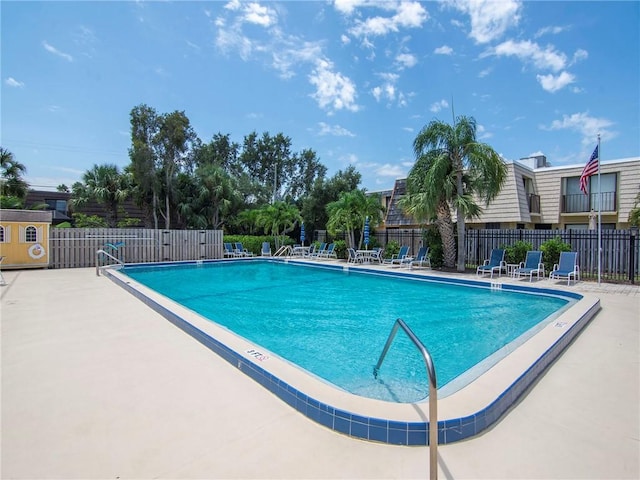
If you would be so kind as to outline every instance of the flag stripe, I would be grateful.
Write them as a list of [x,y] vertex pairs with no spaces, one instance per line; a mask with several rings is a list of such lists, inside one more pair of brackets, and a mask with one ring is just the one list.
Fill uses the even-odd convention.
[[579,182],[581,191],[585,194],[588,194],[587,187],[588,178],[592,175],[598,172],[599,164],[599,157],[598,146],[596,146],[589,160],[583,169]]

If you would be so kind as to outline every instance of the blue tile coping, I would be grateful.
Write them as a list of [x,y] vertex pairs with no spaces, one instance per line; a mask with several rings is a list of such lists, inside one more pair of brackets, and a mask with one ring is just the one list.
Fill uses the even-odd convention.
[[[257,382],[293,408],[310,419],[332,430],[360,439],[398,445],[428,445],[430,421],[402,421],[368,416],[336,407],[312,397],[269,372],[250,356],[235,351],[173,311],[169,302],[151,298],[146,292],[146,288],[119,273],[117,267],[104,269],[104,274],[165,318]],[[438,421],[438,444],[445,444],[459,441],[479,435],[497,422],[512,408],[588,323],[600,309],[599,299],[591,298],[582,308],[577,319],[567,322],[559,322],[563,317],[559,318],[556,326],[570,326],[552,344],[501,393],[483,408],[459,418],[447,418]],[[484,281],[460,279],[446,279],[407,272],[390,271],[386,272],[358,267],[358,271],[379,275],[398,275],[484,288],[491,285]],[[585,297],[574,292],[537,288],[521,285],[501,284],[501,289],[525,292],[548,293],[581,300]],[[284,261],[309,265],[308,263],[289,260],[242,259],[204,260],[204,262],[245,261]],[[183,265],[195,262],[165,262],[150,264],[127,265],[127,267],[161,265]],[[322,264],[316,268],[331,268],[345,270],[350,266]],[[426,412],[427,401],[416,404]]]

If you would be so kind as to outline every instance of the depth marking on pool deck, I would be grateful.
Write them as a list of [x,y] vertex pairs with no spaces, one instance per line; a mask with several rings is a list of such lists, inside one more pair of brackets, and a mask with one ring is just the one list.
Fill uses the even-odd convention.
[[247,349],[249,350],[245,350],[245,353],[257,360],[260,361],[264,361],[269,359],[270,357],[254,349]]

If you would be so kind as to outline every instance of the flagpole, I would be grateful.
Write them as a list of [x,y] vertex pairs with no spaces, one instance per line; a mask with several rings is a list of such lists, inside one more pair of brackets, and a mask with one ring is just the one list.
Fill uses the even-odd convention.
[[602,153],[600,146],[600,134],[598,134],[598,147],[597,145],[598,151],[598,197],[599,195],[598,202],[598,286],[601,282],[601,259],[602,255],[601,230],[601,214],[602,196],[601,177],[600,175],[601,171],[600,167],[601,163]]

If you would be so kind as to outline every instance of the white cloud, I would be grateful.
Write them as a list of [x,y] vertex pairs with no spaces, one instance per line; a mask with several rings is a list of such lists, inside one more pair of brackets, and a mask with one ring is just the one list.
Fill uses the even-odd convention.
[[478,124],[476,128],[477,136],[478,139],[481,140],[492,138],[494,134],[490,132],[488,132],[484,126],[479,124]]
[[318,135],[322,136],[326,135],[355,137],[355,134],[348,130],[338,125],[329,125],[324,122],[319,122],[318,124],[320,128]]
[[351,15],[356,8],[368,4],[367,0],[335,0],[334,7],[340,12],[346,15]]
[[552,74],[544,75],[537,75],[536,77],[538,81],[541,85],[543,89],[549,92],[553,93],[561,89],[575,81],[575,76],[565,71],[563,71],[557,77]]
[[399,165],[395,165],[387,163],[378,167],[375,171],[376,175],[384,177],[401,178],[406,176],[407,170]]
[[540,29],[535,33],[534,38],[538,38],[545,35],[550,34],[556,35],[568,29],[570,27],[556,26],[548,26]]
[[471,31],[468,35],[478,43],[487,43],[501,37],[507,29],[518,24],[520,17],[520,11],[522,6],[522,2],[518,0],[475,0],[471,1],[465,0],[454,0],[450,3],[460,11],[469,15],[471,20]]
[[317,102],[320,107],[329,111],[345,109],[354,112],[358,111],[359,107],[356,103],[356,89],[354,83],[347,77],[338,72],[333,71],[334,66],[328,59],[318,59],[316,65],[309,76],[309,82],[316,87],[315,93],[311,95]]
[[584,60],[588,58],[588,52],[583,49],[579,49],[574,53],[571,64],[573,64],[572,65],[580,61]]
[[597,135],[600,134],[602,140],[609,140],[617,136],[617,132],[608,129],[615,124],[609,119],[592,117],[586,112],[563,115],[562,120],[555,120],[548,126],[541,126],[541,129],[550,131],[563,130],[568,130],[578,132],[582,137],[582,145],[585,149],[595,144],[597,140]]
[[244,15],[244,20],[249,23],[260,25],[264,27],[268,27],[277,23],[277,16],[276,11],[266,6],[263,6],[258,3],[253,2],[248,4],[244,5],[243,11]]
[[349,29],[349,33],[356,37],[377,36],[385,35],[391,32],[397,32],[401,29],[406,28],[419,28],[428,18],[428,13],[420,3],[415,1],[397,2],[387,2],[337,1],[333,4],[337,10],[346,15],[351,15],[359,7],[371,7],[391,11],[391,16],[377,16],[369,17],[364,20],[357,18],[354,21],[354,26]]
[[22,88],[26,85],[22,82],[18,81],[12,77],[8,77],[5,81],[5,84],[10,87],[21,88]]
[[434,51],[435,54],[446,55],[450,55],[453,53],[453,49],[450,47],[446,45],[443,45],[443,46],[436,48]]
[[439,101],[434,103],[430,106],[430,111],[434,113],[436,113],[449,106],[448,102],[443,99]]
[[62,58],[70,62],[74,61],[73,60],[73,57],[69,54],[60,51],[56,48],[45,41],[42,42],[44,48],[49,52]]
[[417,58],[415,55],[407,53],[403,53],[396,56],[396,61],[399,65],[400,63],[401,68],[410,68],[416,65],[417,63]]
[[514,56],[524,62],[529,62],[539,69],[548,69],[557,72],[565,68],[567,61],[566,55],[555,50],[553,46],[549,45],[543,49],[536,43],[529,41],[518,41],[508,40],[484,52],[480,57],[485,57],[490,55],[501,56]]
[[478,76],[479,78],[483,78],[487,76],[491,73],[492,69],[493,68],[489,67],[479,72]]

